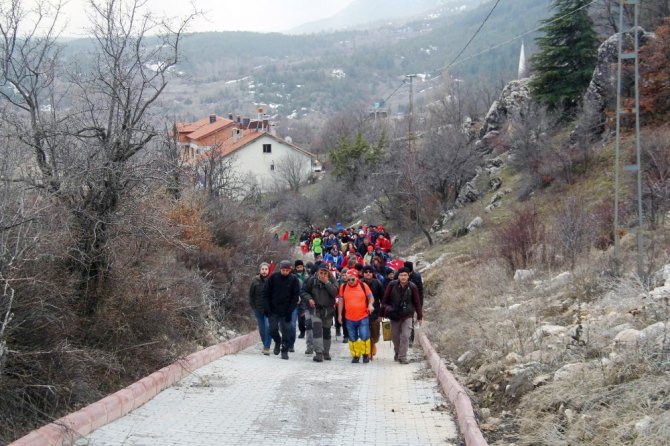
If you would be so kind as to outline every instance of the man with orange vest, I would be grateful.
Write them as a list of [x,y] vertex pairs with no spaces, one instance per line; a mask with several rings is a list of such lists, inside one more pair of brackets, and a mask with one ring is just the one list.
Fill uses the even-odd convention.
[[368,285],[358,279],[358,271],[354,268],[347,270],[347,282],[340,286],[338,300],[338,320],[342,325],[343,319],[343,310],[346,306],[346,319],[345,321],[349,338],[349,347],[352,357],[352,363],[359,363],[361,355],[363,359],[363,363],[368,363],[370,359],[371,348],[369,320],[369,314],[374,313],[374,297]]

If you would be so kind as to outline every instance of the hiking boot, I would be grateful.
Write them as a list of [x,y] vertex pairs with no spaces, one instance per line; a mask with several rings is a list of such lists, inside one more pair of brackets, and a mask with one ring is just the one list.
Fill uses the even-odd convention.
[[288,350],[288,352],[293,352],[291,353],[295,352],[295,351],[294,347],[290,347]]
[[281,348],[279,344],[275,344],[274,350],[273,351],[274,355],[279,355],[280,351]]
[[309,348],[305,351],[306,356],[307,355],[310,355],[314,353],[313,349]]
[[270,354],[270,351],[268,347],[264,347],[262,351],[263,355],[267,355],[266,356]]
[[409,362],[406,358],[402,358],[397,361],[401,364],[409,364]]
[[369,355],[365,354],[363,356],[363,363],[368,363],[370,362],[370,358]]
[[305,338],[305,333],[303,332],[301,332],[298,336],[299,339],[301,339]]
[[313,356],[313,361],[316,362],[323,362],[324,359],[323,354],[319,353],[316,353],[314,357]]
[[336,337],[342,336],[341,335],[341,330],[340,328],[336,328],[336,334],[335,332]]
[[289,359],[288,352],[281,352],[281,359],[287,360]]
[[354,363],[359,363],[360,357],[353,357],[351,362]]
[[344,337],[342,341],[342,343],[348,343],[349,341],[350,340],[346,337]]
[[398,355],[396,352],[394,356],[394,361],[398,361]]
[[324,359],[329,361],[332,359],[330,355],[331,341],[331,339],[324,339],[323,342],[323,357]]

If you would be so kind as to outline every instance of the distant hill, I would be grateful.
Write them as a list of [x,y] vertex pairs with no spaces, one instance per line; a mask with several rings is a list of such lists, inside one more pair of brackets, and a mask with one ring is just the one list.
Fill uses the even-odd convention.
[[[279,117],[295,119],[325,117],[335,112],[373,104],[385,98],[398,87],[407,73],[426,74],[417,79],[416,96],[418,105],[431,88],[439,87],[443,68],[449,64],[473,35],[494,4],[490,1],[460,13],[446,13],[441,9],[401,23],[387,23],[371,28],[304,35],[270,34],[247,32],[224,32],[194,33],[186,36],[182,43],[183,60],[175,69],[182,75],[171,82],[161,98],[166,115],[175,115],[184,120],[194,120],[213,112],[225,116],[229,113],[255,113],[257,105],[263,105],[268,112]],[[484,27],[449,72],[466,83],[479,85],[494,82],[497,86],[516,77],[520,42],[514,38],[526,31],[535,29],[541,20],[549,15],[550,0],[517,0],[500,3]],[[75,57],[85,53],[90,43],[82,40],[65,42],[64,57]],[[391,113],[403,112],[406,105],[406,93],[400,90],[389,104]],[[527,55],[533,54],[535,34],[525,35]],[[385,9],[392,9],[400,0],[388,0]],[[378,0],[364,0],[366,4],[379,4]],[[442,9],[455,2],[442,2]],[[495,50],[477,55],[493,46]],[[429,0],[422,0],[416,3],[427,5]]]
[[304,24],[288,31],[291,34],[303,34],[324,32],[355,28],[391,19],[408,19],[438,8],[451,11],[460,11],[474,7],[486,0],[414,0],[409,2],[405,0],[355,0],[341,11],[331,17]]

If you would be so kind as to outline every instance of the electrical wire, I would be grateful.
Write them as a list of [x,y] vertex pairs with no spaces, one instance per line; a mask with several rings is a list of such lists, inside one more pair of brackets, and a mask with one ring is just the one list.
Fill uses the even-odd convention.
[[388,96],[383,100],[383,104],[386,104],[388,100],[398,92],[400,88],[404,86],[406,84],[406,80],[404,78],[403,80],[399,86]]
[[568,13],[542,24],[536,28],[525,32],[505,41],[488,48],[458,61],[456,61],[457,57],[450,64],[439,69],[439,73],[448,69],[454,65],[457,65],[494,50],[508,44],[520,39],[528,35],[539,31],[546,26],[561,20],[574,14],[598,2],[600,0],[592,0],[592,1]]
[[496,2],[491,9],[488,14],[473,35],[466,44],[452,61],[451,63],[447,65],[447,68],[451,67],[458,59],[468,47],[481,30],[492,14],[500,2],[502,0],[496,0]]
[[[546,22],[536,28],[517,35],[507,40],[460,60],[458,59],[463,53],[481,30],[501,0],[497,0],[487,16],[468,42],[453,60],[447,65],[431,72],[432,73],[437,73],[436,77],[431,80],[434,80],[440,77],[441,73],[455,65],[458,65],[474,58],[482,55],[520,39],[528,35],[539,31],[546,26],[568,17],[598,2],[600,0],[593,0],[586,4],[568,13]],[[384,102],[388,101],[406,82],[404,79],[400,86],[395,89],[385,100]]]

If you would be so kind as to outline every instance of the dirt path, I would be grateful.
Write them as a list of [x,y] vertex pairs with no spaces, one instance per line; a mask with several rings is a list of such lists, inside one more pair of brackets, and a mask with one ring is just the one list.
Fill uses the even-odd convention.
[[390,343],[380,343],[379,356],[369,364],[351,364],[347,344],[333,342],[333,362],[315,363],[304,353],[305,347],[303,340],[298,340],[295,351],[287,362],[274,355],[268,357],[260,354],[260,343],[235,355],[225,356],[197,370],[174,387],[165,390],[139,409],[81,439],[77,445],[273,445],[350,445],[355,443],[382,445],[442,445],[459,443],[455,424],[419,347],[410,350],[410,358],[415,359],[408,365],[401,365],[393,361]]

